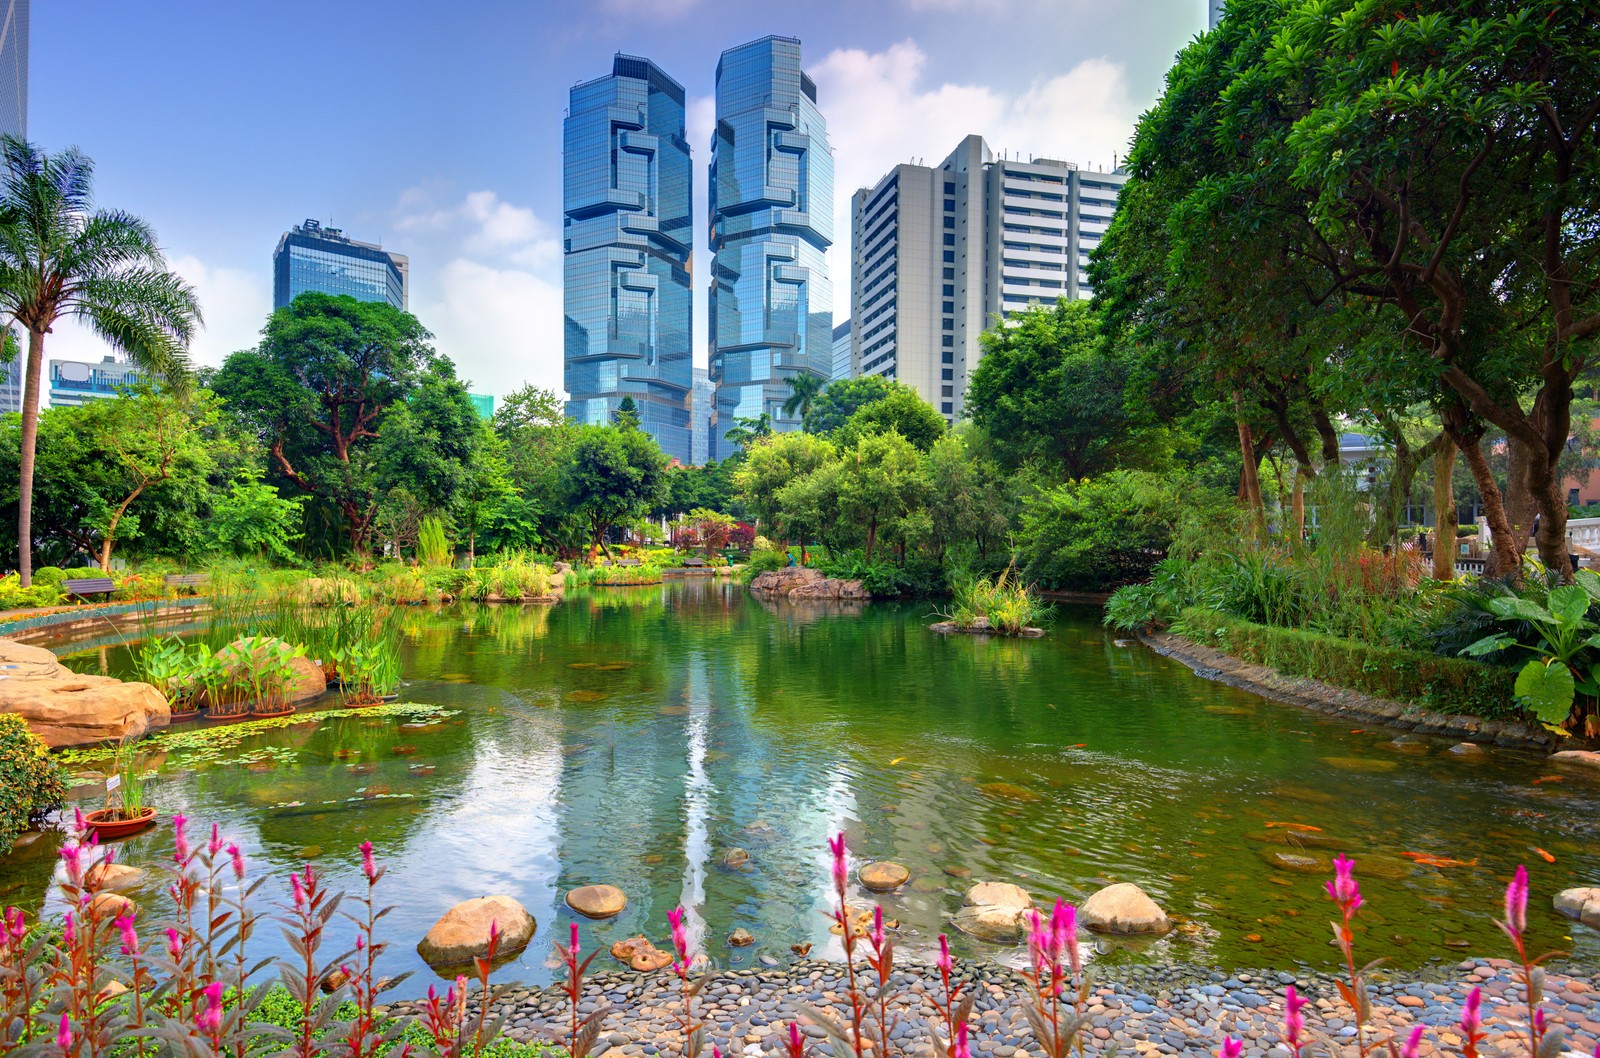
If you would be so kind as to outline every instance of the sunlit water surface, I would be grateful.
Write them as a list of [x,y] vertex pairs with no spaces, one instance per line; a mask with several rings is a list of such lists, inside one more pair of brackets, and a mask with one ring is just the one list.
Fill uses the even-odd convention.
[[[1319,716],[1208,681],[1136,644],[1119,646],[1090,609],[1061,611],[1046,638],[1022,641],[932,634],[926,604],[879,603],[852,609],[761,603],[736,586],[694,581],[653,588],[576,591],[557,607],[457,607],[405,611],[404,701],[438,707],[433,715],[357,715],[263,731],[224,751],[167,750],[149,800],[240,840],[254,869],[282,874],[310,859],[342,886],[359,883],[357,846],[371,839],[387,867],[389,969],[420,971],[404,988],[418,992],[431,977],[413,945],[454,902],[495,892],[513,895],[537,917],[540,935],[505,976],[547,982],[549,941],[567,936],[566,890],[591,882],[618,884],[630,898],[620,918],[583,927],[598,944],[643,932],[664,945],[666,911],[683,904],[714,961],[733,967],[789,960],[791,944],[838,951],[825,919],[828,835],[843,828],[857,857],[906,863],[912,882],[882,900],[912,951],[931,947],[976,880],[1016,881],[1040,900],[1082,898],[1112,880],[1136,882],[1184,924],[1161,941],[1101,946],[1106,962],[1170,959],[1229,967],[1332,963],[1323,880],[1333,851],[1355,855],[1369,900],[1363,949],[1400,967],[1502,951],[1493,920],[1505,880],[1520,861],[1533,875],[1535,948],[1573,948],[1590,964],[1600,957],[1600,940],[1550,910],[1554,890],[1600,880],[1600,783],[1593,773],[1555,768],[1538,756],[1497,749],[1479,760],[1450,754],[1448,739],[1396,746],[1396,731]],[[0,862],[0,901],[36,910],[45,902],[60,838],[50,834]],[[170,851],[169,826],[123,842],[120,861],[149,865]],[[125,672],[125,648],[102,646],[67,654],[74,668]],[[961,938],[959,952],[1011,960],[1018,952]],[[1465,861],[1465,866],[1422,867],[1407,852]],[[159,915],[159,884],[132,895]],[[1283,853],[1316,859],[1312,870],[1285,869]],[[748,949],[724,943],[737,926],[756,936]],[[750,853],[742,870],[721,865],[731,847]],[[257,934],[263,954],[282,943],[273,928]]]

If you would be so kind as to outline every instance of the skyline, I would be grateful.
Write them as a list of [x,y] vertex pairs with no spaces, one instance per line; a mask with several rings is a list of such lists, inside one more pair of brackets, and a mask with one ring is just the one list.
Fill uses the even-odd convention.
[[[1137,7],[1072,0],[893,0],[866,10],[815,0],[778,19],[726,0],[676,0],[632,21],[614,0],[570,17],[544,18],[554,8],[475,5],[437,24],[421,4],[280,7],[270,17],[185,3],[137,12],[106,4],[90,20],[65,19],[59,9],[33,12],[29,133],[48,151],[76,144],[96,160],[99,202],[140,214],[155,226],[174,265],[198,289],[209,325],[193,345],[197,365],[216,364],[230,350],[251,345],[272,303],[271,253],[283,231],[311,216],[412,258],[412,308],[478,390],[502,395],[526,380],[561,392],[561,124],[570,85],[604,74],[617,50],[650,58],[686,86],[695,178],[695,366],[707,364],[705,182],[717,55],[770,32],[800,37],[839,169],[834,227],[848,232],[848,196],[901,162],[938,156],[970,132],[1015,156],[1049,156],[1108,169],[1120,157],[1137,114],[1154,102],[1171,56],[1206,24],[1205,0],[1155,0]],[[836,323],[849,315],[849,239],[836,239],[829,256]],[[100,359],[104,344],[70,324],[52,341],[52,358]],[[119,57],[142,51],[158,58],[131,78],[119,74]]]

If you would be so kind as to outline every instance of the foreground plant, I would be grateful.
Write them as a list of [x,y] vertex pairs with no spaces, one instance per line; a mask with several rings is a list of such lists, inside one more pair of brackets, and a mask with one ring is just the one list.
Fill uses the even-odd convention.
[[[1082,958],[1077,936],[1076,909],[1058,898],[1048,924],[1036,910],[1030,911],[1028,941],[1032,969],[1024,973],[1032,985],[1032,992],[1024,1011],[1048,1058],[1064,1058],[1078,1041],[1086,1020],[1084,1011],[1088,997],[1088,984],[1082,972]],[[1062,1012],[1062,997],[1071,988],[1070,1011]]]

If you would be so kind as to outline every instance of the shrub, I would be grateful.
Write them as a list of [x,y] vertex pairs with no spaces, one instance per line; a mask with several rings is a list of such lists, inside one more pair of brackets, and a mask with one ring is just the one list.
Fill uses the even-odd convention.
[[448,566],[451,556],[451,548],[445,533],[443,522],[436,515],[423,518],[419,527],[416,551],[418,560],[423,565],[433,567]]
[[447,595],[457,599],[468,593],[469,586],[473,583],[472,571],[448,566],[428,566],[419,570],[424,581],[436,595]]
[[954,604],[947,618],[962,628],[970,628],[982,617],[997,631],[1014,635],[1044,619],[1050,608],[1041,604],[1032,589],[1006,570],[996,578],[983,577],[964,580],[953,586]]
[[549,596],[552,592],[551,569],[537,562],[531,554],[524,552],[509,552],[502,557],[500,564],[487,574],[487,593],[509,600],[520,600]]
[[62,772],[42,741],[32,733],[21,718],[12,714],[0,714],[0,856],[9,853],[17,837],[48,812],[65,804],[65,789]]
[[861,581],[866,591],[878,598],[938,596],[948,594],[950,589],[945,570],[935,560],[919,557],[910,557],[903,566],[884,561],[866,562],[862,551],[852,551],[828,558],[817,566],[827,577]]
[[743,583],[749,584],[761,573],[774,571],[788,566],[788,555],[786,551],[763,549],[752,554],[741,573]]

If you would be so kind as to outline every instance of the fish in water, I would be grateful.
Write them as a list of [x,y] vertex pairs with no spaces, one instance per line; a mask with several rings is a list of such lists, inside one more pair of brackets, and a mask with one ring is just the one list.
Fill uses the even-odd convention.
[[1424,866],[1439,867],[1474,867],[1478,865],[1478,859],[1462,860],[1428,854],[1413,852],[1401,852],[1400,855]]
[[1556,856],[1539,847],[1530,847],[1534,853],[1538,855],[1548,863],[1556,863]]
[[1322,828],[1307,824],[1291,822],[1267,822],[1263,825],[1268,828],[1284,828],[1301,832],[1321,832]]
[[909,758],[905,757],[898,757],[893,759],[889,762],[890,766],[894,766],[899,764]]

